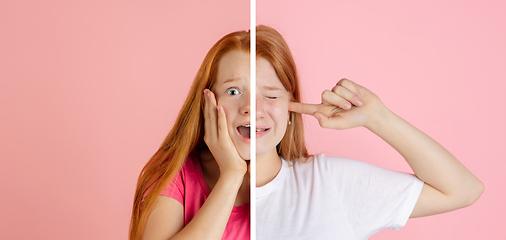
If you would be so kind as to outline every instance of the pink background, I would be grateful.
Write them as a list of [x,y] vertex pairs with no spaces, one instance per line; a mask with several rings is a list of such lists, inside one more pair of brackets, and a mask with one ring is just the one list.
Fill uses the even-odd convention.
[[[144,3],[137,1],[95,1],[81,3],[65,1],[0,1],[0,190],[0,232],[5,239],[126,239],[134,190],[138,173],[169,131],[203,57],[215,41],[228,32],[249,28],[249,3],[245,1],[159,1]],[[506,86],[506,5],[500,1],[452,2],[426,1],[409,4],[405,1],[336,3],[329,1],[301,3],[262,0],[257,3],[258,22],[276,27],[286,38],[296,58],[304,86],[305,100],[318,103],[321,91],[332,87],[339,78],[347,77],[371,89],[394,111],[436,139],[451,151],[486,184],[485,193],[475,205],[455,212],[412,220],[400,232],[384,231],[371,239],[506,239],[505,227],[504,154],[498,154],[506,145],[506,121],[503,90]],[[375,136],[363,129],[341,131],[321,130],[314,119],[307,118],[307,138],[311,151],[358,159],[391,169],[409,171],[408,167],[397,153]]]
[[249,1],[243,1],[118,1],[0,1],[0,175],[0,232],[3,239],[127,239],[131,210],[137,177],[141,169],[163,140],[173,123],[203,58],[212,45],[225,34],[237,30],[249,28]]
[[[458,211],[408,221],[407,226],[398,232],[386,230],[370,239],[506,239],[505,226],[506,204],[504,149],[506,145],[506,122],[504,90],[506,86],[506,3],[502,1],[299,1],[277,1],[257,0],[257,24],[265,24],[277,28],[285,37],[297,62],[303,84],[304,98],[307,102],[319,103],[322,90],[331,89],[340,78],[346,77],[368,88],[378,95],[389,108],[434,138],[448,149],[485,183],[486,189],[479,201],[470,207]],[[322,130],[314,118],[308,116],[306,133],[311,152],[353,158],[391,169],[402,171],[410,171],[409,167],[398,153],[376,136],[364,129],[356,129],[344,131]]]

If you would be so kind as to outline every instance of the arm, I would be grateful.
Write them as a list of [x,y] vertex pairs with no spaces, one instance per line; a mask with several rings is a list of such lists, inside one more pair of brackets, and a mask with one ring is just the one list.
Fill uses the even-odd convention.
[[159,196],[148,219],[143,239],[169,239],[173,240],[186,239],[221,239],[231,213],[237,194],[242,183],[247,169],[247,164],[238,154],[228,134],[226,116],[222,107],[216,105],[216,101],[212,92],[206,89],[205,94],[205,134],[204,139],[220,168],[220,177],[202,207],[188,225],[184,226],[184,209],[181,203],[172,198],[164,196]]
[[395,114],[385,107],[382,111],[382,116],[379,116],[366,127],[383,139],[403,156],[413,170],[416,176],[420,179],[425,182],[423,189],[412,213],[410,217],[417,217],[431,215],[454,210],[468,206],[475,202],[480,196],[484,188],[482,182],[478,179],[467,169],[449,152],[434,140]]
[[378,97],[368,90],[344,78],[330,91],[325,91],[322,96],[322,104],[314,105],[291,103],[290,110],[315,116],[322,127],[337,129],[346,129],[354,127],[364,126],[383,139],[400,153],[405,159],[413,170],[416,176],[425,182],[423,189],[411,216],[416,217],[436,214],[453,210],[467,206],[475,202],[483,191],[483,184],[450,153],[434,140],[392,112],[382,103]]
[[182,204],[175,199],[165,196],[159,196],[148,219],[143,239],[147,240],[152,239],[169,239],[173,240],[180,239],[221,239],[233,207],[238,190],[243,180],[243,176],[236,176],[231,175],[227,176],[221,176],[212,191],[205,203],[188,225],[184,227],[184,209]]

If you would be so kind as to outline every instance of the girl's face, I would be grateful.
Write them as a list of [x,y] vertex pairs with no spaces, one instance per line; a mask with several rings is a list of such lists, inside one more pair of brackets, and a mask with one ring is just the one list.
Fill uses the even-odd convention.
[[[249,132],[250,116],[250,58],[249,54],[241,51],[230,51],[222,56],[218,64],[217,77],[213,91],[216,95],[217,103],[223,107],[226,114],[229,134],[240,156],[244,159],[250,159],[250,136]],[[290,99],[290,94],[283,86],[270,62],[264,58],[258,58],[256,73],[257,77],[256,116],[256,148],[256,153],[258,158],[267,154],[276,154],[276,147],[284,136],[288,122],[289,113],[288,106]]]
[[291,100],[291,95],[284,87],[278,77],[275,70],[269,61],[264,58],[258,58],[256,65],[256,87],[257,92],[256,99],[256,121],[257,135],[256,150],[257,158],[260,159],[264,156],[277,156],[276,146],[280,143],[285,134],[289,118],[289,114],[288,107]]
[[216,96],[217,104],[223,106],[227,120],[228,131],[232,141],[241,157],[246,160],[250,160],[250,140],[249,136],[250,112],[250,67],[249,54],[239,51],[231,51],[224,54],[218,63],[217,71],[216,82],[212,90]]

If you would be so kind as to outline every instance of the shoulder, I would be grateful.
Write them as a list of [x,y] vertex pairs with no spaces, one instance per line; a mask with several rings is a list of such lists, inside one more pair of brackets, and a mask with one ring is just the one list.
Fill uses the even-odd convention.
[[372,179],[378,180],[379,179],[385,179],[392,178],[396,179],[403,178],[412,178],[413,176],[409,174],[401,173],[376,166],[369,163],[357,160],[341,157],[327,156],[323,154],[316,154],[306,159],[305,161],[301,160],[293,163],[293,170],[295,174],[318,176],[325,178],[330,178],[343,181],[356,181],[360,179],[368,181]]
[[177,172],[176,177],[178,177],[184,179],[191,177],[197,177],[199,173],[201,173],[202,172],[201,167],[201,159],[195,156],[188,156],[181,167]]
[[160,194],[166,196],[170,196],[174,189],[179,189],[180,193],[184,193],[184,189],[189,185],[188,182],[192,179],[197,177],[197,170],[200,170],[197,168],[200,164],[198,158],[188,156],[180,169],[178,169],[176,173]]
[[288,161],[288,168],[289,176],[296,178],[300,181],[318,181],[326,179],[340,179],[344,177],[356,175],[352,172],[360,172],[362,169],[367,168],[367,164],[356,160],[345,158],[329,156],[322,154],[316,154],[304,159],[300,159],[296,161]]
[[294,168],[303,169],[323,169],[330,170],[334,171],[340,169],[360,169],[374,167],[373,165],[360,161],[347,158],[330,156],[326,156],[325,154],[316,154],[311,156],[306,159],[302,159],[294,162],[293,163]]

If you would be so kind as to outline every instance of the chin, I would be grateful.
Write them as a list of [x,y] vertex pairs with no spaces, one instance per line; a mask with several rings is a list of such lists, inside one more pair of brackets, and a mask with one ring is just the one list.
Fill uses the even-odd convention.
[[249,145],[244,145],[239,147],[237,146],[236,145],[236,149],[240,157],[245,160],[249,160],[251,159],[250,154],[250,150]]
[[240,152],[239,151],[239,156],[243,159],[248,161],[252,158],[250,158],[249,150],[248,153],[244,153],[244,154]]
[[250,154],[250,145],[249,143],[245,143],[240,140],[234,141],[235,139],[232,140],[233,144],[237,151],[240,157],[245,160],[249,160],[251,159]]

